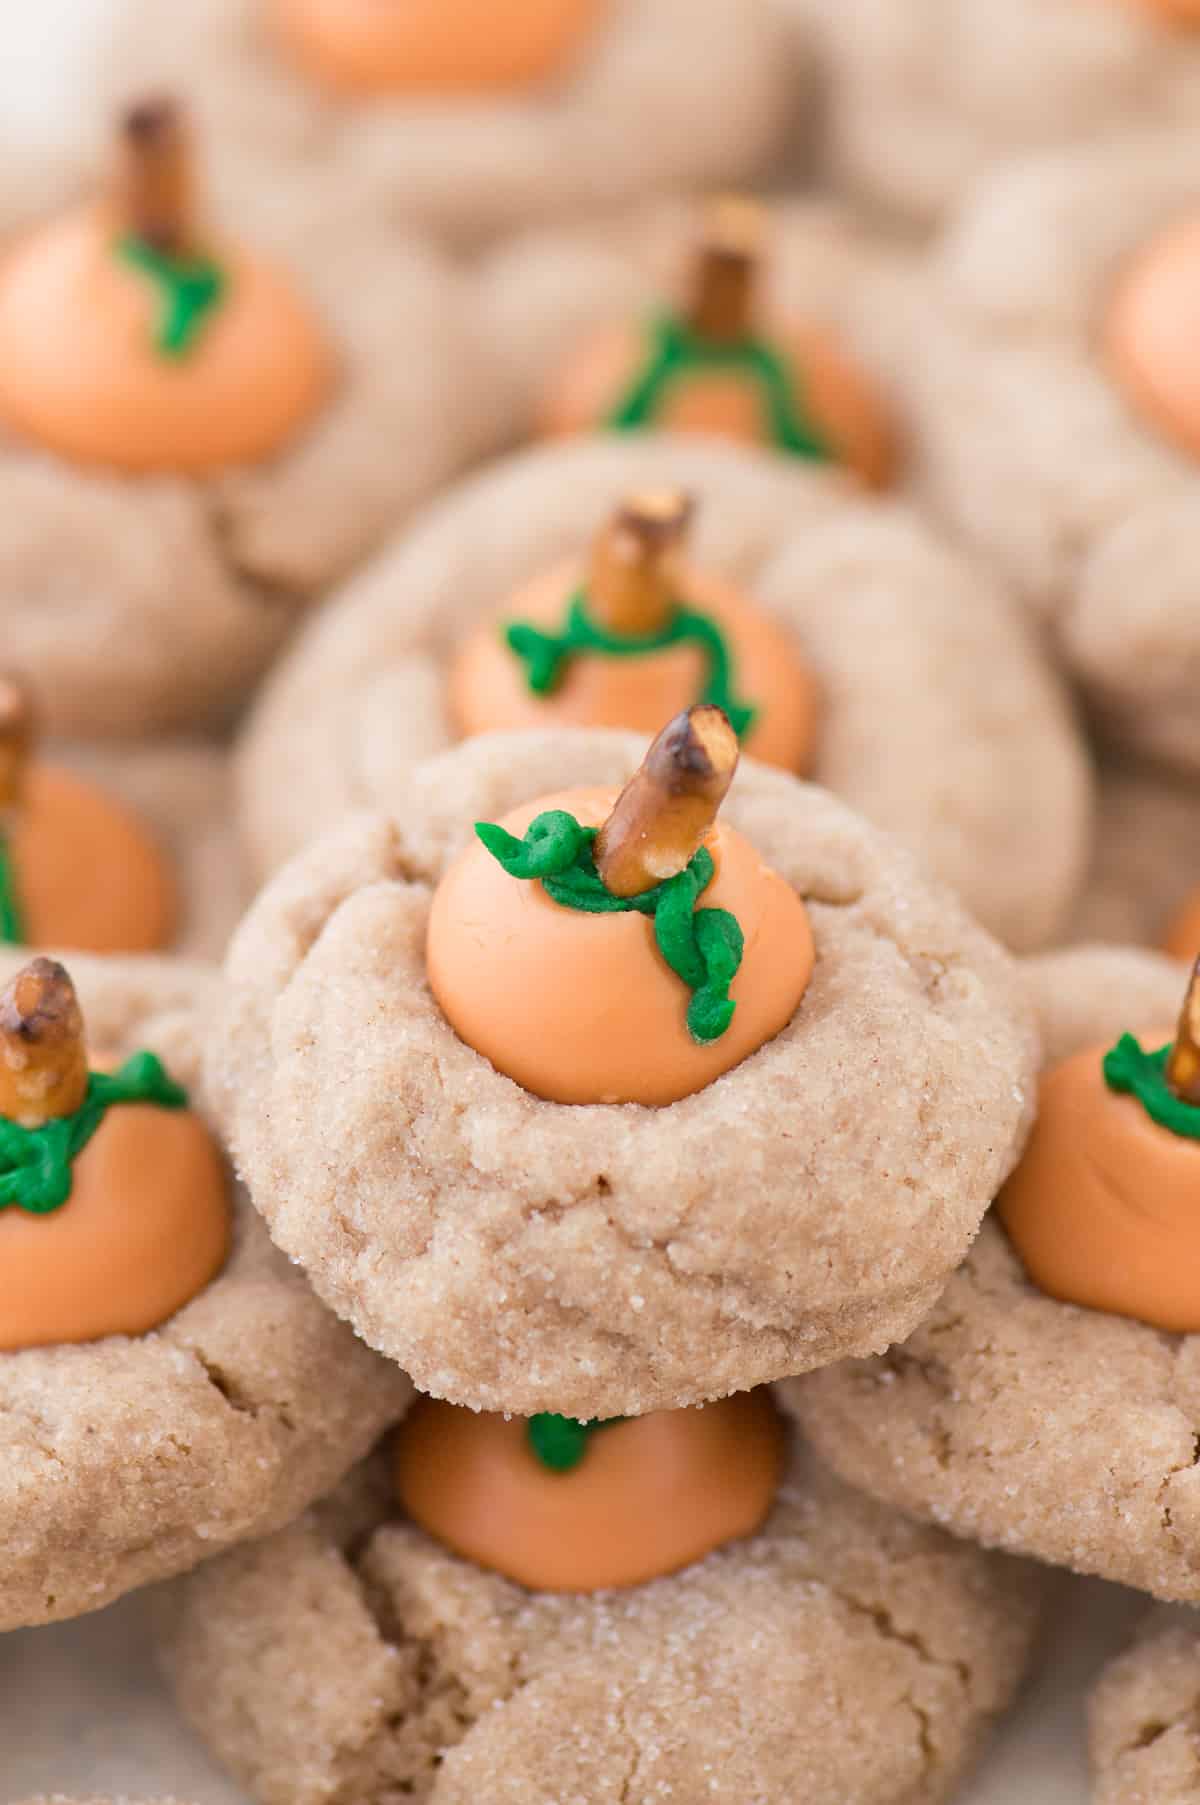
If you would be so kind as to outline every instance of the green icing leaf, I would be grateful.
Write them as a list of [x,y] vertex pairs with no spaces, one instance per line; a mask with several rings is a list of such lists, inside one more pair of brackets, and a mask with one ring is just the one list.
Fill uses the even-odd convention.
[[1166,1067],[1171,1049],[1169,1044],[1153,1052],[1146,1052],[1132,1034],[1125,1034],[1104,1057],[1103,1074],[1108,1087],[1113,1091],[1134,1096],[1155,1123],[1182,1137],[1200,1141],[1200,1108],[1178,1098],[1166,1080]]

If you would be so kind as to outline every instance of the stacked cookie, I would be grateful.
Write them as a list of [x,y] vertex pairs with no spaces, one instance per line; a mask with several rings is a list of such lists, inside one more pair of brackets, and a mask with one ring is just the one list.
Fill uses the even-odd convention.
[[[254,1805],[700,1800],[906,1805],[951,1801],[1027,1668],[1047,1566],[1102,1577],[1186,1607],[1200,1602],[1193,1197],[1200,1130],[1200,978],[1172,959],[1200,952],[1191,834],[1200,751],[1191,588],[1200,415],[1192,326],[1200,301],[1188,7],[1106,0],[1011,8],[790,0],[411,0],[189,0],[167,13],[126,0],[93,198],[7,244],[0,274],[0,594],[12,652],[0,681],[0,1630],[34,1630],[140,1594],[174,1698]],[[1154,1618],[1093,1699],[1093,1756],[1104,1805],[1190,1798],[1200,1766],[1189,1693],[1200,1641],[1189,1617]],[[804,155],[911,226],[966,202],[936,245],[894,237],[829,193],[699,200],[689,188],[795,164]],[[130,1757],[119,1770],[19,1776],[13,1785],[203,1790]],[[191,109],[151,88],[186,67]]]

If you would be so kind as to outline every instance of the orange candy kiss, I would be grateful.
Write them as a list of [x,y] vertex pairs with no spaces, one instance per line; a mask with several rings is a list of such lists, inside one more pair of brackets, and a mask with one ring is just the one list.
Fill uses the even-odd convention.
[[240,248],[219,244],[211,253],[222,275],[222,296],[200,319],[186,350],[169,353],[159,343],[168,302],[157,280],[126,260],[119,247],[133,238],[189,263],[211,254],[193,227],[188,148],[175,110],[161,105],[136,109],[126,119],[118,175],[110,203],[74,213],[21,241],[0,267],[0,419],[8,429],[72,462],[139,474],[162,471],[196,476],[264,460],[284,447],[320,409],[330,389],[334,366],[320,326],[284,277]]
[[[1042,1080],[1037,1120],[1024,1157],[998,1198],[997,1211],[1031,1280],[1051,1298],[1128,1317],[1168,1332],[1200,1332],[1200,1142],[1155,1122],[1135,1095],[1113,1092],[1103,1074],[1106,1047],[1092,1047],[1053,1067]],[[1189,1107],[1200,1104],[1200,980],[1194,972],[1166,1071],[1168,1085]],[[1160,1046],[1171,1038],[1166,1034],[1144,1041],[1146,1047]]]
[[1200,318],[1200,217],[1190,216],[1162,230],[1130,261],[1115,290],[1105,327],[1105,349],[1109,370],[1137,412],[1182,450],[1200,458],[1200,352],[1197,347],[1196,321]]
[[100,953],[151,952],[168,946],[175,936],[179,913],[178,885],[162,854],[134,815],[118,802],[66,770],[32,760],[34,725],[30,698],[16,678],[0,675],[0,807],[23,938],[29,944]]
[[544,1468],[530,1446],[527,1423],[422,1398],[397,1433],[394,1475],[401,1504],[412,1520],[453,1552],[534,1591],[580,1593],[639,1585],[680,1570],[729,1542],[754,1534],[771,1510],[782,1472],[783,1431],[767,1393],[760,1390],[695,1409],[662,1412],[596,1429],[578,1466],[566,1473]]
[[1200,954],[1200,892],[1194,892],[1174,918],[1163,941],[1163,950],[1174,957],[1190,965]]
[[737,1006],[724,1033],[702,1045],[687,1029],[688,990],[656,945],[654,922],[637,912],[588,914],[555,902],[541,883],[513,878],[482,845],[474,844],[451,866],[434,896],[427,936],[427,974],[436,1001],[459,1037],[532,1094],[563,1104],[632,1103],[661,1107],[691,1094],[730,1070],[785,1028],[803,999],[816,957],[807,913],[799,896],[737,832],[712,820],[719,802],[687,793],[687,785],[705,760],[687,729],[699,718],[723,722],[718,750],[726,789],[736,760],[736,743],[721,711],[705,707],[675,719],[654,743],[641,770],[619,796],[602,788],[573,790],[524,805],[501,824],[518,837],[537,814],[558,808],[603,831],[596,842],[596,864],[611,895],[633,897],[685,866],[702,842],[714,858],[715,876],[696,906],[732,912],[744,934],[744,956],[728,993]]
[[[223,1161],[204,1124],[193,1114],[139,1103],[111,1107],[75,1163],[69,1201],[48,1215],[33,1215],[11,1205],[0,1211],[0,1351],[85,1342],[111,1335],[142,1335],[164,1322],[215,1278],[228,1256],[230,1215]],[[35,1125],[15,1096],[45,1093],[44,1118],[71,1112],[81,1100],[75,1075],[82,1063],[77,1010],[67,974],[47,960],[37,960],[0,997],[0,1062],[3,1066],[4,1113]],[[47,973],[59,974],[74,1013],[55,1045],[50,1008],[38,1006],[51,1025],[40,1041],[35,1009],[22,1027],[13,1006],[34,973],[46,995]]]
[[554,76],[582,50],[608,6],[603,0],[459,0],[272,0],[273,21],[283,47],[310,79],[347,95],[466,93],[524,88]]
[[584,590],[590,617],[606,631],[642,638],[663,630],[679,607],[705,614],[723,634],[732,659],[733,683],[740,700],[756,709],[743,748],[758,760],[803,774],[810,769],[815,755],[819,707],[817,683],[789,635],[733,586],[683,563],[680,556],[689,514],[688,500],[676,491],[652,491],[630,496],[602,531],[590,562],[570,560],[543,573],[476,628],[459,651],[449,675],[448,705],[456,730],[465,737],[486,731],[544,726],[612,726],[654,733],[662,720],[690,706],[704,691],[708,673],[705,655],[694,643],[680,643],[640,656],[574,655],[549,693],[536,693],[528,684],[526,667],[505,642],[505,627],[515,622],[561,632],[572,596]]

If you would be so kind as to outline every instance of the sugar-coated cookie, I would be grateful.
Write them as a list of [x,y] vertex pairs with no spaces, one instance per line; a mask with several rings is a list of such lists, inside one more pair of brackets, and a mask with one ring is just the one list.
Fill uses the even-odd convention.
[[[1129,1030],[1150,1050],[1169,1038],[1185,987],[1185,968],[1150,953],[1093,946],[1029,962],[1050,1069],[1026,1159],[962,1268],[917,1333],[878,1360],[849,1363],[782,1388],[818,1447],[852,1483],[961,1535],[1181,1600],[1200,1599],[1200,1472],[1194,1460],[1200,1337],[1178,1325],[1195,1319],[1194,1263],[1179,1249],[1192,1224],[1186,1173],[1195,1144],[1163,1123],[1178,1120],[1160,1083],[1128,1078],[1129,1042],[1101,1069],[1101,1050]],[[1111,1299],[1103,1308],[1059,1300],[1082,1288]],[[1039,1174],[1040,1222],[1028,1214]]]
[[1095,1805],[1189,1805],[1200,1793],[1200,1742],[1195,1721],[1196,1673],[1200,1657],[1200,1637],[1183,1612],[1160,1609],[1149,1613],[1130,1648],[1107,1666],[1089,1701],[1089,1747],[1094,1779],[1092,1797]]
[[929,1805],[949,1798],[992,1721],[1010,1698],[1029,1652],[1038,1582],[1034,1573],[907,1523],[848,1491],[796,1445],[774,1511],[758,1535],[638,1590],[577,1597],[531,1593],[447,1553],[396,1514],[366,1468],[331,1501],[276,1537],[214,1564],[164,1600],[164,1658],[180,1703],[212,1750],[260,1805],[368,1804],[390,1788],[437,1805],[488,1799],[546,1805],[568,1798],[616,1799],[622,1791],[732,1801],[790,1799],[801,1781],[811,1805]]
[[1130,760],[1113,760],[1100,765],[1093,860],[1063,943],[1098,942],[1156,947],[1185,959],[1200,953],[1200,916],[1195,909],[1200,886],[1200,801],[1193,780]]
[[[615,724],[636,725],[621,709],[637,710],[646,732],[693,697],[666,686],[647,697],[647,660],[585,661],[578,684],[594,683],[582,703],[535,695],[501,633],[536,609],[545,627],[566,616],[572,583],[585,579],[593,542],[624,497],[682,489],[694,503],[686,566],[704,581],[696,608],[723,606],[734,653],[733,686],[759,713],[746,738],[746,752],[794,765],[804,738],[789,731],[796,712],[815,711],[815,753],[803,767],[877,825],[897,834],[1005,942],[1029,950],[1062,934],[1089,853],[1090,783],[1086,753],[1060,686],[1016,606],[905,508],[850,493],[835,481],[751,450],[659,436],[574,442],[510,458],[448,493],[319,614],[270,678],[236,753],[239,811],[250,864],[262,876],[355,808],[392,808],[403,795],[413,763],[444,748],[465,729],[454,709],[469,658],[491,712],[471,725],[584,722],[591,708]],[[754,610],[756,626],[744,669],[738,658],[737,619]],[[806,667],[800,695],[782,674],[790,661]]]
[[[6,1059],[2,1142],[4,1282],[0,1303],[5,1409],[0,1434],[0,1524],[7,1552],[0,1589],[0,1627],[15,1628],[90,1612],[138,1586],[179,1572],[241,1539],[279,1527],[335,1482],[407,1403],[409,1383],[326,1312],[304,1282],[271,1248],[254,1212],[237,1199],[200,1118],[179,1111],[178,1101],[111,1106],[71,1164],[65,1197],[47,1192],[42,1164],[31,1193],[8,1095],[15,1083],[37,1104],[42,1076]],[[215,977],[203,968],[164,960],[102,959],[70,957],[93,1066],[153,1051],[199,1109],[206,1108],[197,1069],[202,1017],[214,1006]],[[158,1097],[164,1075],[136,1060],[115,1075],[150,1099]],[[0,964],[6,983],[25,956],[8,950]],[[11,1029],[6,992],[0,1030]]]
[[[189,93],[220,138],[229,178],[241,187],[288,194],[318,181],[343,203],[366,200],[377,221],[418,227],[463,244],[499,236],[539,219],[575,217],[653,194],[753,179],[784,140],[806,94],[805,61],[765,0],[520,0],[499,13],[475,0],[430,0],[385,12],[361,1],[335,9],[322,0],[185,0],[166,18],[152,0],[127,0],[113,44],[110,90],[123,100],[133,87],[175,85]],[[429,56],[404,65],[376,52],[368,67],[394,71],[394,91],[365,94],[321,77],[316,26],[335,37],[363,28],[404,39],[412,50],[425,35]],[[524,30],[526,61],[504,58]],[[539,30],[547,57],[535,63]]]
[[979,191],[936,256],[922,301],[905,323],[914,336],[902,379],[909,403],[910,449],[920,490],[954,532],[1012,582],[1038,616],[1065,668],[1078,683],[1102,732],[1122,745],[1193,775],[1200,766],[1200,737],[1193,705],[1200,649],[1189,583],[1200,511],[1195,363],[1185,326],[1200,277],[1200,184],[1195,175],[1200,137],[1160,131],[1013,162]]
[[[525,824],[539,808],[566,808],[583,785],[613,797],[638,768],[646,742],[626,733],[573,731],[479,737],[412,770],[390,813],[361,816],[302,853],[267,886],[236,934],[227,965],[227,1002],[209,1040],[208,1069],[240,1170],[279,1245],[306,1268],[319,1294],[429,1391],[479,1408],[605,1417],[697,1402],[892,1341],[919,1321],[967,1249],[986,1204],[1018,1155],[1029,1121],[1036,1050],[1013,964],[944,891],[929,887],[905,852],[823,791],[745,760],[720,817],[743,849],[719,875],[744,897],[747,969],[773,1009],[754,886],[763,872],[782,906],[805,905],[816,963],[793,1018],[729,1071],[688,1045],[685,988],[654,955],[651,923],[627,915],[629,966],[610,947],[607,924],[575,939],[579,969],[565,962],[565,924],[592,920],[508,881],[475,840],[471,858],[490,900],[447,904],[476,822]],[[441,993],[463,1008],[492,996],[505,999],[490,1047],[546,1055],[550,1088],[579,1052],[608,1054],[613,1030],[636,1018],[696,1062],[698,1089],[665,1107],[562,1107],[505,1076],[455,1032],[430,992],[425,958],[432,911],[466,955]],[[612,956],[610,997],[580,984]],[[539,1037],[552,1016],[565,1051]],[[485,984],[468,976],[480,958],[492,974]],[[554,934],[554,976],[540,955]],[[800,943],[784,938],[790,968]]]
[[0,597],[7,662],[35,684],[49,731],[84,738],[141,736],[229,720],[313,599],[347,573],[418,499],[447,478],[491,434],[493,413],[473,352],[459,279],[433,251],[402,235],[382,243],[364,207],[332,208],[318,190],[280,206],[248,208],[236,193],[202,196],[205,146],[174,107],[144,104],[122,120],[115,171],[103,196],[21,234],[0,264]]
[[822,68],[825,163],[837,184],[867,206],[907,226],[930,227],[955,207],[984,176],[1016,152],[1091,144],[1106,131],[1200,121],[1200,16],[1192,0],[856,0],[834,7],[817,0],[776,0]]

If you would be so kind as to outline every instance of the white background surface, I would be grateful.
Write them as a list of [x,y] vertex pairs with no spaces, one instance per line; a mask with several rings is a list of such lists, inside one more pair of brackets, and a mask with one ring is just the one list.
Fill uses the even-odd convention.
[[[153,1667],[137,1599],[76,1624],[0,1637],[0,1798],[10,1804],[30,1793],[95,1790],[175,1795],[199,1805],[242,1805],[240,1794],[210,1764],[192,1737],[175,1721]],[[1107,1653],[1118,1646],[1141,1610],[1141,1600],[1102,1585],[1062,1582],[1054,1598],[1039,1678],[998,1740],[962,1805],[1087,1805],[1088,1792],[1083,1747],[1082,1692]],[[50,145],[72,136],[71,90],[85,78],[89,59],[102,43],[111,0],[2,0],[4,34],[0,78],[0,141]]]

